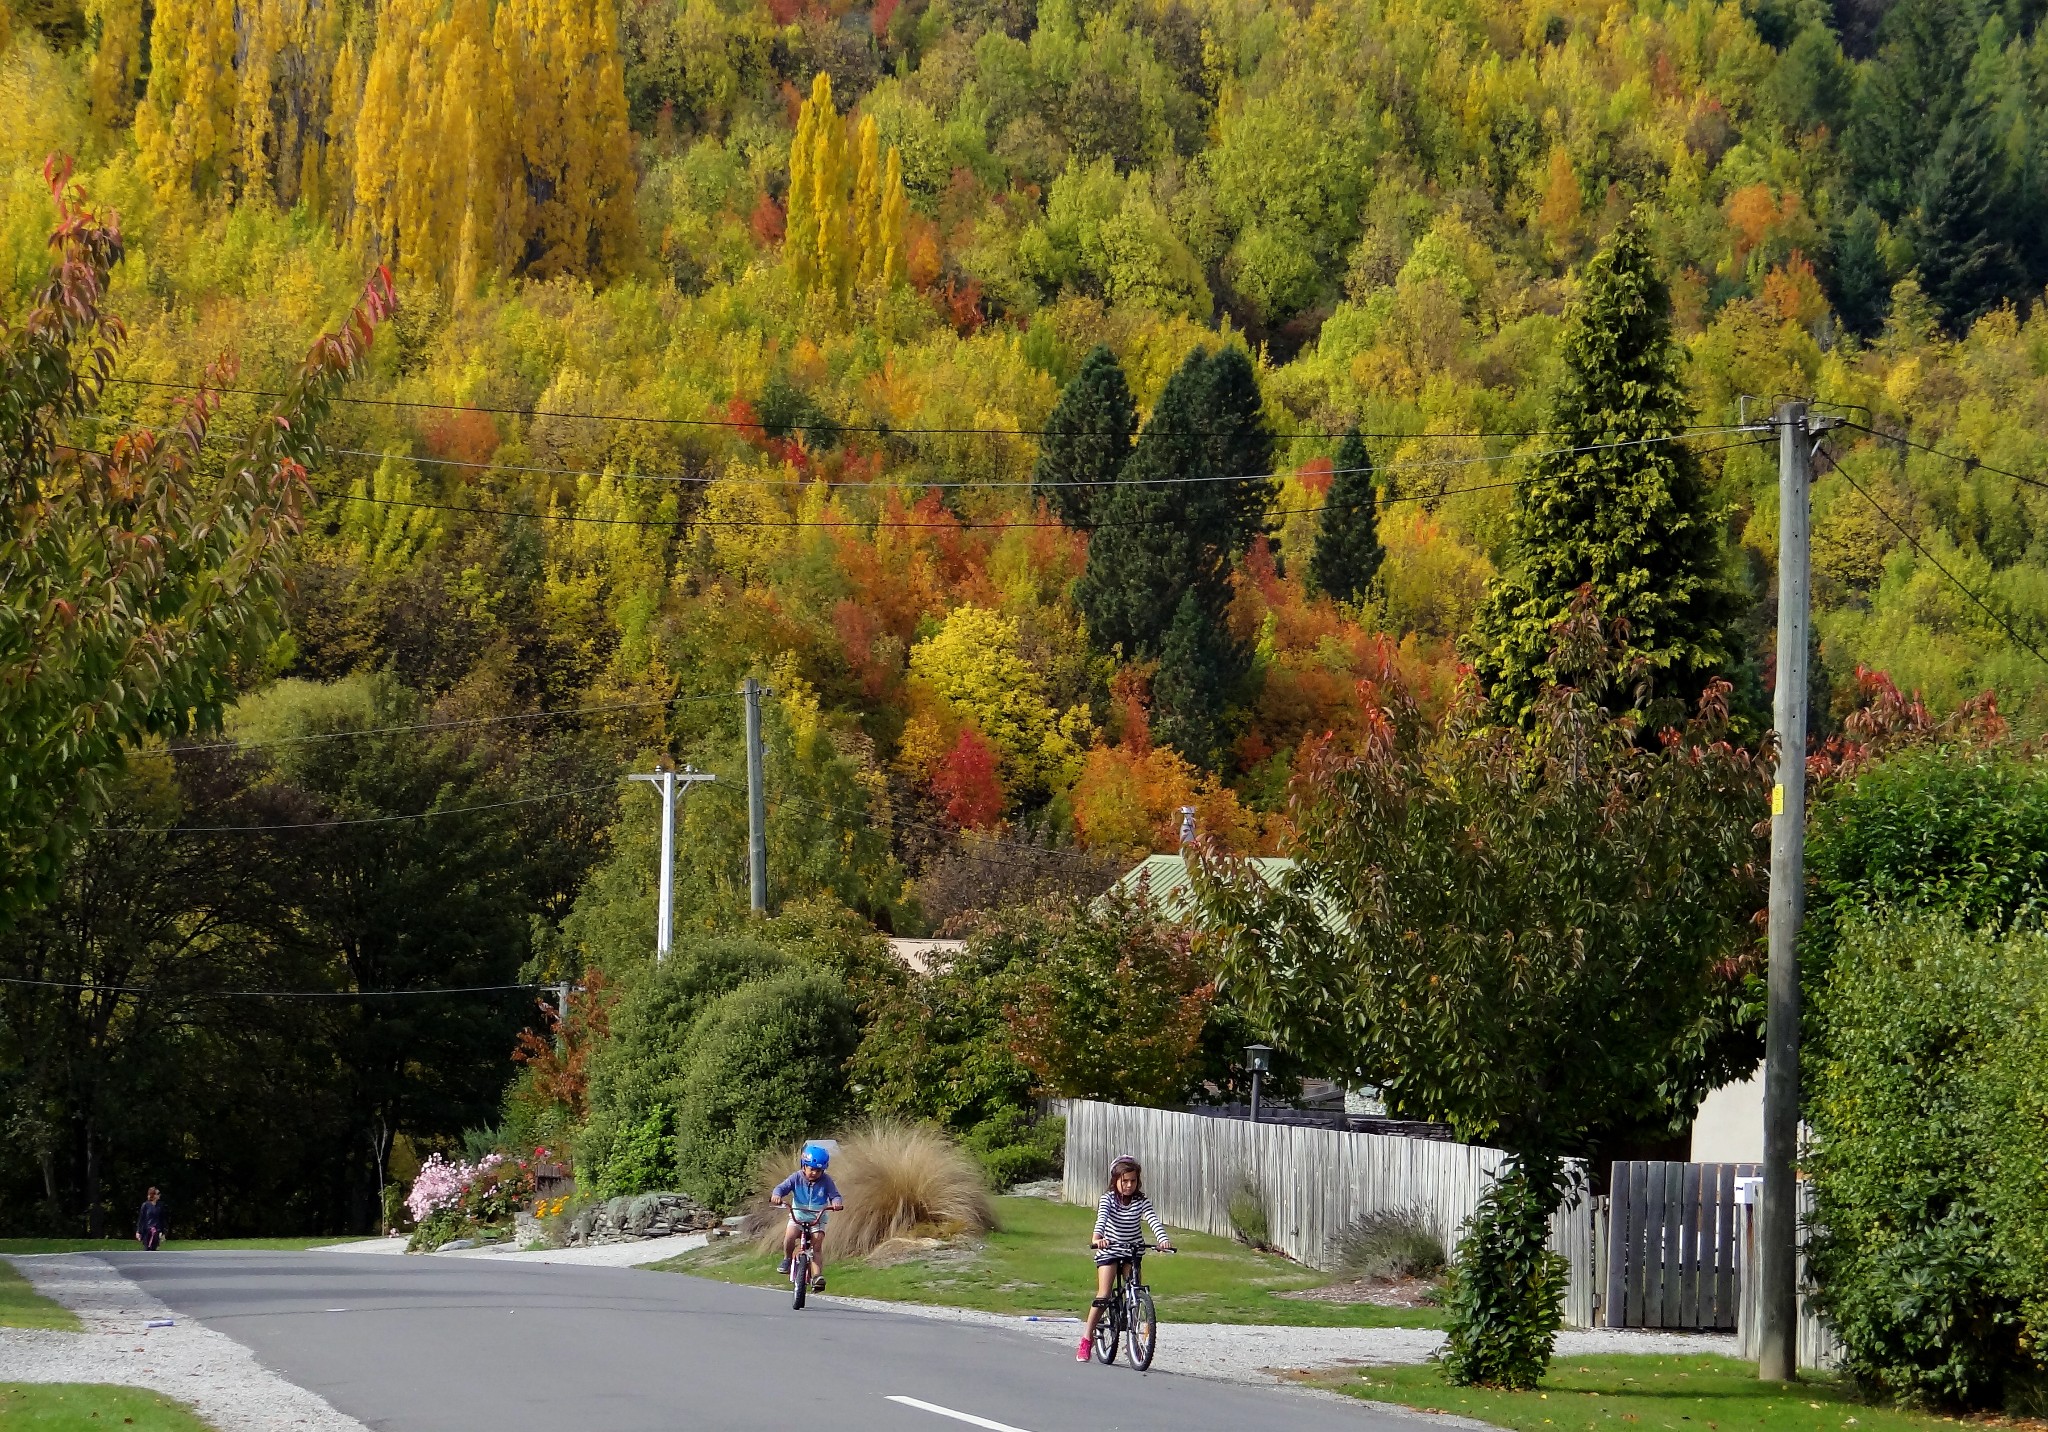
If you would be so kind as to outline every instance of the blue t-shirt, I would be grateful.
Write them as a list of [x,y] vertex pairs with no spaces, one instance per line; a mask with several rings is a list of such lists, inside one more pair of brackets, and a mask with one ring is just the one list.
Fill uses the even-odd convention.
[[800,1169],[775,1187],[772,1197],[789,1199],[792,1205],[808,1208],[823,1208],[829,1203],[841,1201],[841,1195],[830,1175],[822,1170],[816,1183],[807,1182]]

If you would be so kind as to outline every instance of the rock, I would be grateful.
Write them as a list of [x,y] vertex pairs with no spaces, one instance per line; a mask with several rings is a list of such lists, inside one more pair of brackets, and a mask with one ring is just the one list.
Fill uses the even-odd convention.
[[673,1192],[654,1192],[636,1196],[615,1198],[579,1212],[571,1231],[572,1244],[600,1244],[665,1237],[688,1231],[709,1230],[720,1225],[720,1218],[688,1196]]

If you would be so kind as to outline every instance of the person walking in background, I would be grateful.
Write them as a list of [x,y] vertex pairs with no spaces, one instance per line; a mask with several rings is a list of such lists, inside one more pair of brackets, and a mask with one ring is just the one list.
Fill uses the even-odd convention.
[[148,1251],[157,1251],[166,1234],[167,1228],[166,1210],[160,1199],[160,1190],[153,1186],[148,1189],[146,1198],[139,1211],[136,1232],[137,1241]]

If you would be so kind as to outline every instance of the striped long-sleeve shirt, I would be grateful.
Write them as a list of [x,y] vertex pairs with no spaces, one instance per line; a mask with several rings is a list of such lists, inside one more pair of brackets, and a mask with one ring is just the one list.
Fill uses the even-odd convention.
[[1099,1204],[1094,1237],[1113,1246],[1132,1246],[1143,1242],[1141,1222],[1149,1226],[1156,1242],[1168,1242],[1165,1229],[1149,1199],[1141,1195],[1128,1202],[1123,1201],[1115,1191],[1105,1193]]

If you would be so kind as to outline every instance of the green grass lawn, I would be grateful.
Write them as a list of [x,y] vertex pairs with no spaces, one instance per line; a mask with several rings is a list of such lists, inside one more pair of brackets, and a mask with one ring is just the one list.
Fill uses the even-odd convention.
[[4,1262],[0,1262],[0,1327],[77,1331],[81,1325],[71,1311],[35,1292],[29,1281]]
[[0,1384],[0,1427],[9,1432],[94,1432],[104,1428],[132,1426],[136,1432],[210,1432],[211,1425],[199,1419],[185,1405],[159,1393],[142,1389],[94,1384]]
[[[187,1251],[299,1251],[343,1242],[372,1240],[324,1235],[311,1237],[220,1239],[166,1240],[163,1248]],[[133,1252],[141,1250],[133,1239],[0,1238],[0,1254],[26,1255],[31,1254]]]
[[[1031,1198],[998,1198],[1000,1229],[974,1247],[945,1248],[883,1268],[835,1261],[827,1266],[831,1293],[968,1308],[1004,1313],[1079,1316],[1094,1293],[1094,1270],[1087,1248],[1095,1211]],[[1439,1326],[1441,1316],[1433,1309],[1398,1309],[1276,1298],[1273,1293],[1326,1285],[1330,1277],[1282,1258],[1256,1253],[1223,1238],[1174,1230],[1178,1255],[1149,1257],[1144,1267],[1163,1321],[1310,1326]],[[757,1252],[753,1245],[720,1242],[660,1265],[662,1269],[763,1286],[781,1285],[773,1256]]]
[[1953,1419],[1860,1402],[1846,1385],[1829,1379],[1789,1385],[1760,1383],[1753,1364],[1716,1356],[1610,1355],[1556,1359],[1538,1391],[1516,1393],[1447,1386],[1439,1366],[1372,1367],[1352,1372],[1313,1375],[1303,1381],[1363,1398],[1472,1417],[1520,1432],[1822,1432],[1954,1432]]

